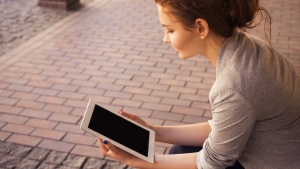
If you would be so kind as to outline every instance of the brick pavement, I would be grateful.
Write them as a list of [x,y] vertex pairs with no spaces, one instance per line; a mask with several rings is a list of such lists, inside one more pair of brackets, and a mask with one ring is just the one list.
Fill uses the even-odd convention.
[[[0,0],[0,56],[16,47],[49,27],[63,18],[77,11],[76,10],[68,11],[58,10],[54,10],[37,6],[37,0]],[[83,7],[94,0],[81,0],[81,7]]]
[[[171,47],[162,43],[163,31],[158,20],[155,4],[151,1],[129,0],[96,0],[85,8],[67,17],[13,50],[0,57],[0,140],[2,145],[0,156],[13,161],[19,165],[31,164],[37,167],[44,165],[61,165],[65,167],[83,167],[91,159],[105,159],[100,155],[95,138],[79,129],[79,125],[87,102],[91,98],[108,108],[115,111],[122,109],[140,116],[150,123],[160,125],[174,125],[201,122],[206,121],[211,118],[210,107],[207,96],[210,88],[214,81],[215,71],[208,61],[200,57],[196,57],[186,61],[180,60]],[[300,2],[296,0],[287,1],[279,0],[264,0],[273,17],[273,46],[286,55],[300,69],[300,59],[298,55],[300,51],[300,33],[296,30],[299,26]],[[156,154],[162,154],[167,153],[170,144],[156,143]],[[45,160],[57,153],[64,156],[63,161],[57,162]],[[41,151],[45,157],[39,160],[30,156],[37,151]],[[22,150],[23,155],[16,154],[12,146]],[[77,158],[76,166],[69,166],[69,161]],[[261,29],[253,32],[259,36],[264,35]],[[0,167],[6,168],[5,164],[2,160]],[[115,169],[107,163],[106,167]]]

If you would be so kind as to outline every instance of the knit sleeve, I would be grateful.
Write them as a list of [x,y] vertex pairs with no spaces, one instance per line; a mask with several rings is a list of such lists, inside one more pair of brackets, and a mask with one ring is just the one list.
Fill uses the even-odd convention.
[[223,169],[227,167],[234,165],[235,161],[239,158],[246,145],[251,133],[256,120],[256,111],[254,105],[248,99],[238,92],[231,89],[226,89],[216,93],[211,97],[212,111],[212,115],[211,126],[212,130],[204,144],[202,149],[199,153],[197,157],[197,164],[198,168],[203,168],[207,169],[212,168],[216,169],[221,168]]

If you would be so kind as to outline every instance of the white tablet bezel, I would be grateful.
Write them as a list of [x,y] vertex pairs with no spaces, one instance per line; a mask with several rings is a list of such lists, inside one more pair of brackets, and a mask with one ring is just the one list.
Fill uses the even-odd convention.
[[[101,106],[92,100],[89,100],[84,116],[82,120],[80,128],[85,131],[95,136],[109,141],[114,145],[125,151],[142,159],[151,163],[155,162],[154,161],[154,148],[155,136],[155,132],[152,130],[128,118],[120,115],[119,113],[116,113],[105,108]],[[106,137],[100,133],[97,132],[89,128],[88,128],[95,105],[97,105],[107,110],[112,113],[113,113],[122,118],[148,131],[149,131],[149,139],[148,152],[148,156],[144,156],[144,155],[137,152],[107,137]],[[110,127],[108,126],[107,126],[108,128]],[[138,135],[137,138],[138,140]]]

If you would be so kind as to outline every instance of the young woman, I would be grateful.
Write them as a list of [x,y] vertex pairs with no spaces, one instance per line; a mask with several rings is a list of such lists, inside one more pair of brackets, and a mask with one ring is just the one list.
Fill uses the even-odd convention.
[[99,140],[99,146],[103,155],[115,159],[135,168],[163,169],[222,168],[233,166],[233,168],[296,168],[300,166],[300,77],[293,65],[269,44],[242,31],[245,28],[250,27],[257,13],[264,10],[269,17],[268,12],[259,6],[259,0],[156,0],[160,21],[165,30],[164,42],[172,44],[181,59],[186,59],[200,54],[208,59],[216,68],[216,80],[209,94],[209,100],[212,106],[212,120],[203,123],[179,126],[154,126],[146,123],[138,117],[121,111],[122,114],[156,131],[156,140],[181,146],[174,146],[171,151],[180,154],[156,155],[154,164],[150,164],[119,149],[106,140]]

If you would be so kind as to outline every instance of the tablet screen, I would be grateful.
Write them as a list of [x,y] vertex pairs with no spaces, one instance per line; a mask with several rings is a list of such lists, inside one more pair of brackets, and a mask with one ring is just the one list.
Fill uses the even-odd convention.
[[107,110],[97,105],[95,105],[90,122],[88,126],[90,129],[102,134],[103,135],[137,152],[144,155],[144,156],[148,156],[149,137],[150,133],[146,130],[124,119],[113,113],[111,113]]

